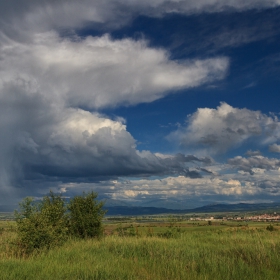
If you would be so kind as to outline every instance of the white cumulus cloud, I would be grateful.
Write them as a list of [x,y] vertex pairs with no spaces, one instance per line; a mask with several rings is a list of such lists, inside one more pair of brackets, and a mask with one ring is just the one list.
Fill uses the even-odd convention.
[[146,41],[134,41],[130,39],[113,40],[107,35],[100,37],[89,37],[84,40],[80,39],[76,41],[68,39],[61,39],[54,31],[35,35],[32,41],[28,43],[7,42],[0,44],[1,61],[0,70],[1,76],[0,87],[12,83],[19,87],[26,87],[30,94],[38,94],[54,98],[64,103],[68,106],[86,106],[90,108],[112,107],[122,104],[135,104],[143,102],[150,102],[165,96],[170,90],[194,87],[212,81],[223,78],[228,68],[228,59],[223,57],[210,59],[177,62],[169,60],[168,53],[163,50],[148,47]]
[[200,108],[193,114],[187,118],[186,126],[180,128],[167,137],[171,140],[176,140],[182,147],[194,147],[200,149],[207,149],[208,152],[213,153],[221,153],[245,143],[247,141],[257,139],[263,145],[276,141],[280,135],[280,122],[276,116],[269,116],[258,111],[254,111],[244,108],[243,109],[235,108],[225,103],[220,103],[222,104],[215,109],[205,108]]

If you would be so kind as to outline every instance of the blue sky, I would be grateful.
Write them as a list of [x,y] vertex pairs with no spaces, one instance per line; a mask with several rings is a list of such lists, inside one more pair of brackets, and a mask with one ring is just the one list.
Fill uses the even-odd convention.
[[0,209],[11,209],[25,196],[41,197],[51,189],[68,197],[90,190],[98,191],[100,199],[106,199],[109,205],[123,205],[154,206],[172,208],[192,208],[212,203],[267,202],[279,201],[280,187],[280,123],[279,119],[280,29],[280,0],[263,1],[177,0],[126,1],[122,0],[98,1],[83,0],[79,1],[19,1],[12,0],[0,5],[0,122]]

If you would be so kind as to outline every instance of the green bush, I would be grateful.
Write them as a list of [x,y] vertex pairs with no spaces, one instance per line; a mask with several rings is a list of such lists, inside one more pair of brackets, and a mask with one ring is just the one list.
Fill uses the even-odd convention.
[[267,226],[266,229],[266,230],[270,231],[274,231],[276,229],[272,226],[274,225],[272,225],[271,224]]
[[68,205],[65,202],[61,196],[50,192],[50,194],[44,197],[42,201],[36,203],[33,198],[25,198],[22,203],[19,204],[19,211],[15,211],[15,215],[17,227],[17,236],[16,244],[21,254],[28,254],[36,250],[47,249],[62,244],[72,235],[82,238],[91,237],[99,237],[103,234],[102,219],[105,213],[102,209],[103,203],[98,203],[95,201],[97,194],[93,192],[79,196],[73,198]]
[[65,203],[61,197],[50,192],[49,196],[45,196],[41,202],[36,202],[31,198],[24,199],[22,203],[19,204],[20,208],[20,211],[15,211],[15,215],[17,226],[17,231],[18,235],[17,244],[20,250],[24,253],[29,253],[35,250],[44,248],[48,249],[56,245],[62,244],[66,239],[68,231],[67,224]]
[[93,192],[83,193],[83,195],[74,197],[70,202],[68,206],[69,214],[69,225],[70,233],[74,236],[80,238],[86,238],[99,237],[103,235],[103,230],[102,221],[104,214],[107,212],[102,209],[104,202],[96,202],[97,194]]

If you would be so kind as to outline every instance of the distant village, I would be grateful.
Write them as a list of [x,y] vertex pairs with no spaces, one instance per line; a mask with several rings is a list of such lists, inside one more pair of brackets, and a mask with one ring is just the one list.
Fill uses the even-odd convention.
[[235,221],[266,221],[270,222],[275,221],[280,221],[280,215],[275,212],[272,214],[266,214],[247,216],[238,216],[222,217],[217,218],[213,216],[205,218],[206,217],[193,217],[189,219],[192,221],[205,221],[214,220],[233,221],[237,220]]

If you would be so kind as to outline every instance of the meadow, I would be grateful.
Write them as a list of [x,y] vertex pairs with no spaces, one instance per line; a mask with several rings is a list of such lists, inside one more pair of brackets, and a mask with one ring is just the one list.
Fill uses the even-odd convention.
[[0,279],[6,280],[11,279],[45,279],[121,279],[193,279],[279,279],[280,269],[280,241],[278,224],[273,226],[273,231],[266,230],[267,224],[263,223],[239,224],[214,222],[210,225],[206,222],[175,222],[169,221],[157,223],[153,222],[137,223],[129,221],[121,223],[106,223],[105,228],[106,235],[99,240],[95,239],[79,240],[71,239],[63,246],[54,248],[48,251],[35,252],[29,256],[18,256],[12,244],[16,235],[14,222],[3,220],[0,224]]

